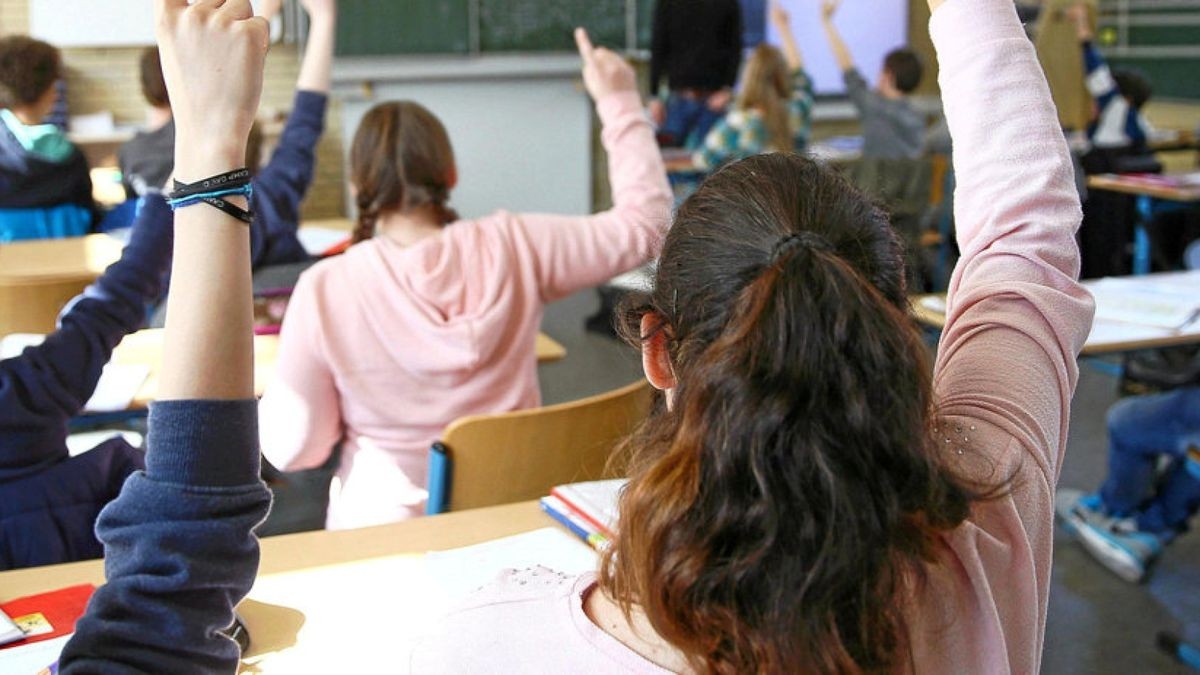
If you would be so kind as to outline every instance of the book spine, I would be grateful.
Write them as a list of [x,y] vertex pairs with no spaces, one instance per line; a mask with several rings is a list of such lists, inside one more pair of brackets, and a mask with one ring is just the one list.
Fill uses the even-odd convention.
[[598,532],[608,538],[612,538],[613,534],[607,525],[600,520],[565,494],[565,491],[558,488],[553,488],[550,494],[555,497],[565,504],[572,512],[584,520]]

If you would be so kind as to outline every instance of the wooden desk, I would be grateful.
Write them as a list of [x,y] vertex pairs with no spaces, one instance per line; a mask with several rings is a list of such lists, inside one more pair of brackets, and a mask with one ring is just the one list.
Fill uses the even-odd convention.
[[106,267],[119,259],[123,244],[116,239],[105,235],[90,235],[85,237],[26,241],[0,245],[0,335],[16,332],[47,333],[54,330],[57,316],[64,305],[98,277]]
[[[1181,330],[1175,330],[1150,326],[1141,326],[1097,319],[1082,350],[1081,355],[1089,356],[1194,344],[1200,343],[1200,321],[1195,321]],[[934,299],[944,306],[945,294],[932,294],[912,297],[912,316],[921,324],[939,330],[945,328],[946,318],[944,312],[928,306],[927,299]]]
[[[258,581],[239,609],[253,640],[243,672],[297,672],[296,664],[306,664],[304,672],[360,672],[337,664],[398,656],[397,644],[410,639],[436,617],[439,609],[421,604],[431,593],[420,585],[429,578],[421,571],[422,553],[466,546],[555,525],[533,502],[451,513],[373,528],[333,532],[321,531],[263,539]],[[80,583],[102,584],[105,579],[101,560],[0,573],[0,602]]]
[[1087,184],[1090,189],[1101,190],[1131,195],[1136,197],[1138,220],[1135,226],[1135,234],[1133,270],[1134,274],[1148,274],[1151,270],[1151,243],[1147,227],[1153,217],[1154,199],[1182,203],[1200,202],[1200,185],[1176,186],[1163,185],[1129,176],[1110,174],[1089,176]]
[[[117,347],[113,355],[113,362],[119,364],[144,364],[150,368],[150,374],[134,399],[130,410],[143,410],[156,400],[161,370],[164,333],[163,329],[147,329],[128,335]],[[273,379],[276,367],[279,339],[277,335],[262,335],[254,337],[255,364],[255,394],[260,397]]]
[[[143,410],[156,400],[161,368],[164,332],[160,329],[149,329],[134,333],[126,337],[114,351],[113,362],[120,364],[143,364],[149,367],[150,373],[141,389],[135,397],[130,410]],[[275,335],[259,335],[254,338],[255,360],[255,394],[260,397],[274,379],[278,355],[279,337]],[[549,363],[564,359],[568,353],[563,346],[548,336],[539,333],[536,344],[536,354],[539,363]]]

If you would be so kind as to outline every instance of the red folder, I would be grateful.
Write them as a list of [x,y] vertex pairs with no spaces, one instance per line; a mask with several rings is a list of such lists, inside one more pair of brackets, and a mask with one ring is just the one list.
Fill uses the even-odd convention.
[[61,637],[73,633],[78,619],[84,614],[88,602],[95,588],[91,583],[59,589],[51,592],[20,598],[0,604],[0,610],[21,625],[21,618],[35,614],[41,614],[50,626],[50,632],[30,636],[22,640],[0,647],[0,650],[12,648]]

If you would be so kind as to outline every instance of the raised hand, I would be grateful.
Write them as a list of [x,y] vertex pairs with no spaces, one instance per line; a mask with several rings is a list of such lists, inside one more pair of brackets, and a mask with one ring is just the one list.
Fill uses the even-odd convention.
[[182,181],[191,181],[244,165],[246,140],[257,111],[261,95],[264,63],[269,41],[269,24],[264,18],[255,17],[249,0],[203,0],[191,6],[187,0],[156,0],[157,31],[164,74],[177,127],[176,171]]
[[636,93],[636,77],[632,68],[623,58],[608,49],[594,47],[585,29],[577,28],[575,32],[575,39],[584,64],[582,72],[585,85],[590,96],[597,101],[611,93],[631,91]]
[[772,24],[777,30],[781,32],[790,27],[790,15],[783,7],[781,3],[777,0],[772,0],[769,11],[769,17]]
[[823,20],[830,21],[834,18],[841,4],[841,0],[823,0],[821,8]]
[[337,10],[337,0],[300,0],[302,6],[310,17],[314,19],[332,17],[336,16]]

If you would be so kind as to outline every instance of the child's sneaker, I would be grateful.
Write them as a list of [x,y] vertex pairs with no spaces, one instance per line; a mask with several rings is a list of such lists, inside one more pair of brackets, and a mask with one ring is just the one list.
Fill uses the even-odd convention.
[[1137,583],[1143,580],[1150,565],[1163,549],[1164,540],[1155,534],[1139,531],[1133,518],[1116,518],[1106,514],[1098,495],[1075,490],[1064,489],[1057,491],[1055,509],[1066,531],[1078,540],[1096,560],[1127,582]]

